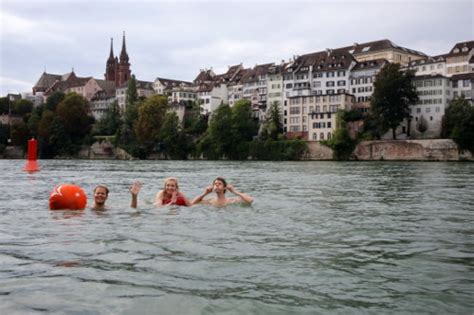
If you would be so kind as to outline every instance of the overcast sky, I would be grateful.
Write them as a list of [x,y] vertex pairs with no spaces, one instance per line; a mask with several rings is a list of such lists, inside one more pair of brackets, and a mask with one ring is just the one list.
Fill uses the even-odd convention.
[[47,73],[62,74],[69,73],[73,67],[77,76],[103,79],[110,48],[110,37],[114,38],[114,55],[120,54],[123,30],[126,32],[126,41],[132,72],[139,80],[152,81],[157,77],[190,81],[196,77],[200,69],[211,68],[218,74],[226,71],[228,66],[243,63],[244,67],[273,62],[278,63],[293,56],[370,41],[388,39],[401,46],[433,55],[447,53],[455,43],[474,39],[474,0],[369,0],[257,1],[249,0],[227,1],[215,1],[191,0],[186,1],[118,0],[0,0],[0,96],[8,93],[29,92],[45,69]]

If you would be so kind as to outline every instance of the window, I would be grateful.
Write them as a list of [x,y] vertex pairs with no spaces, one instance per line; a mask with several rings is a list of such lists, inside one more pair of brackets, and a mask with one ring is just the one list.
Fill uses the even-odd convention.
[[320,135],[320,140],[324,140],[324,133],[321,132]]

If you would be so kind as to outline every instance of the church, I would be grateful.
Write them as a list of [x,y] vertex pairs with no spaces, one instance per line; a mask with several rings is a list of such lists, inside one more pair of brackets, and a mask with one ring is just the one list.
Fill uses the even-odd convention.
[[109,57],[106,63],[106,67],[105,80],[109,81],[113,81],[117,87],[122,85],[128,81],[131,77],[131,72],[130,68],[129,57],[127,53],[126,48],[125,32],[124,31],[122,45],[122,49],[120,54],[120,58],[114,57],[113,48],[113,38],[111,38],[111,42],[110,53]]

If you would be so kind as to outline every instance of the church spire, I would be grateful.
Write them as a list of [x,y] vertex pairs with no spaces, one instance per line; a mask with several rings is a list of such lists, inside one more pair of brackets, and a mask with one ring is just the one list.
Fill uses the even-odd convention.
[[128,55],[126,51],[125,30],[123,33],[123,37],[122,48],[120,55],[120,63],[128,63],[129,59]]
[[113,38],[111,38],[111,42],[110,51],[109,59],[113,60],[114,59],[113,48]]

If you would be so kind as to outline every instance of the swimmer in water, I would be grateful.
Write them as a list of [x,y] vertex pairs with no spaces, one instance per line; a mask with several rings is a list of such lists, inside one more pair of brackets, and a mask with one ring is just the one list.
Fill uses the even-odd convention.
[[156,207],[160,207],[168,205],[191,206],[192,204],[185,196],[184,194],[179,191],[179,187],[177,179],[173,177],[165,178],[163,190],[159,191],[156,196],[154,204]]
[[[217,177],[213,182],[212,186],[208,186],[204,192],[193,200],[192,204],[202,203],[203,204],[208,204],[219,207],[228,205],[229,204],[239,203],[250,204],[253,202],[253,198],[247,195],[236,190],[233,185],[228,184],[223,177]],[[238,196],[238,198],[226,198],[225,194],[227,190]],[[203,198],[214,191],[218,195],[214,198],[208,199]]]
[[[106,201],[108,198],[109,190],[107,186],[103,185],[99,185],[95,187],[93,193],[94,203],[91,209],[97,211],[104,211],[108,209],[105,206]],[[136,208],[138,200],[138,194],[141,188],[142,184],[136,180],[129,190],[132,196],[131,203],[131,208]]]

